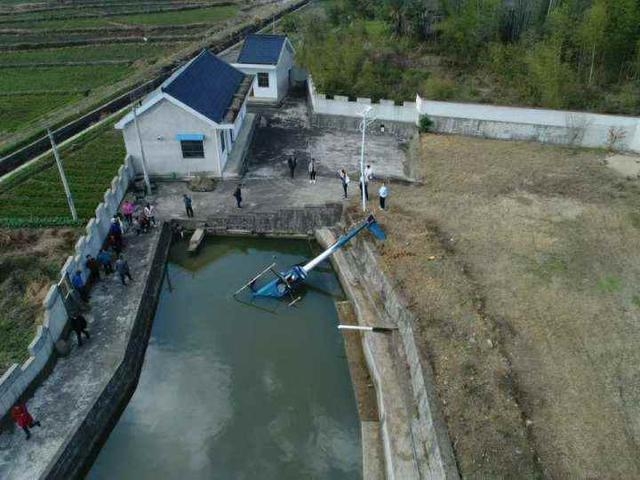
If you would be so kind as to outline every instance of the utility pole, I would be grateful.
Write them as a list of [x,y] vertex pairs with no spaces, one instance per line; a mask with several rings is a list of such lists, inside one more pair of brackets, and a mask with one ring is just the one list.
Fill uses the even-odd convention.
[[361,174],[359,181],[362,192],[362,204],[363,212],[366,212],[366,193],[365,188],[366,184],[365,180],[364,159],[365,137],[366,129],[369,125],[375,121],[375,117],[370,119],[367,123],[366,115],[372,110],[372,106],[368,106],[361,114],[362,116],[362,120],[360,125],[360,129],[362,133],[360,166]]
[[138,124],[137,117],[136,106],[134,102],[132,111],[133,113],[134,123],[140,147],[141,157],[141,161],[143,173],[147,194],[150,195],[151,193],[151,186],[147,169],[146,160],[143,144]]
[[78,220],[77,214],[73,200],[67,180],[63,167],[56,144],[53,137],[51,130],[47,128],[48,137],[49,137],[55,159],[57,166],[65,192],[65,193],[72,217],[74,221]]

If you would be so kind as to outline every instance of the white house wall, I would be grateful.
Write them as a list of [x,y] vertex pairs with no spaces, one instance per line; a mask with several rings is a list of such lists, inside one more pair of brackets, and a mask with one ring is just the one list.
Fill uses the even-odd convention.
[[[217,131],[209,124],[182,109],[166,100],[162,100],[137,118],[143,143],[148,171],[151,176],[174,177],[189,177],[199,174],[220,176],[218,148],[216,139]],[[204,158],[183,158],[180,142],[175,138],[179,134],[204,134]],[[140,148],[133,120],[124,127],[123,134],[128,154],[132,157],[133,163],[136,173],[142,173]],[[226,160],[227,148],[224,158],[220,159],[223,167]]]
[[284,97],[288,92],[290,84],[290,71],[294,64],[294,55],[285,47],[283,50],[277,66],[276,72],[277,80],[278,99]]
[[[233,64],[234,67],[246,74],[256,75],[253,85],[254,98],[259,99],[276,101],[279,99],[278,92],[278,83],[277,72],[274,66],[268,65],[261,66],[255,65],[250,66],[241,64]],[[269,87],[258,87],[257,73],[269,73]]]

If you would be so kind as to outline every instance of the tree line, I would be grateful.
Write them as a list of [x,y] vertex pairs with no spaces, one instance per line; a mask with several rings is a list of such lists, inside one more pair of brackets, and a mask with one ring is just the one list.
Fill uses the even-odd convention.
[[[444,60],[448,73],[430,84],[411,82],[410,88],[426,89],[431,85],[433,92],[423,92],[428,98],[453,96],[463,100],[474,100],[474,87],[479,93],[480,101],[493,101],[497,103],[520,103],[553,108],[574,108],[619,113],[640,114],[640,0],[329,0],[325,5],[327,23],[323,25],[317,18],[305,30],[301,56],[312,68],[319,60],[311,57],[319,54],[312,46],[328,41],[349,49],[348,55],[370,57],[378,52],[385,58],[390,51],[396,64],[402,49],[406,58],[415,60],[408,67],[420,66],[415,52],[437,55]],[[384,36],[372,34],[370,26],[377,24],[384,25]],[[360,72],[366,67],[366,59],[360,58],[360,63],[354,67]],[[358,83],[359,75],[355,75],[345,83]],[[339,71],[348,68],[344,62],[336,66]],[[487,98],[481,99],[483,90],[491,91]],[[422,66],[419,70],[429,75],[429,68]],[[400,77],[405,75],[406,67],[400,69]],[[465,91],[462,82],[469,86]],[[388,64],[382,70],[389,71]]]

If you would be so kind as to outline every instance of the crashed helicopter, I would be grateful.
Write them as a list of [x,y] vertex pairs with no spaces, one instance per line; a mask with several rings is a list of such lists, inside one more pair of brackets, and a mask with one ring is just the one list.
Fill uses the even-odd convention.
[[[337,241],[323,252],[305,264],[294,265],[284,272],[278,272],[275,268],[275,263],[270,265],[234,293],[234,297],[247,288],[251,290],[253,297],[265,297],[281,299],[287,296],[292,300],[291,305],[298,301],[299,297],[295,299],[294,294],[303,285],[310,271],[343,247],[353,238],[365,229],[369,231],[377,238],[381,240],[386,239],[386,235],[372,214],[365,221],[337,239]],[[262,286],[257,285],[261,277],[270,272],[276,277]]]

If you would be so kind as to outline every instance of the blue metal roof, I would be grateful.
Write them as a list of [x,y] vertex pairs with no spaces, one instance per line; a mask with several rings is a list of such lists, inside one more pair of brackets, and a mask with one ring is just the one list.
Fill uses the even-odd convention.
[[244,78],[244,74],[205,49],[193,60],[172,80],[161,89],[166,93],[217,123],[223,123],[225,115],[232,102],[233,98]]
[[287,37],[283,35],[248,35],[245,40],[240,54],[237,63],[246,64],[267,64],[276,65],[285,41]]

